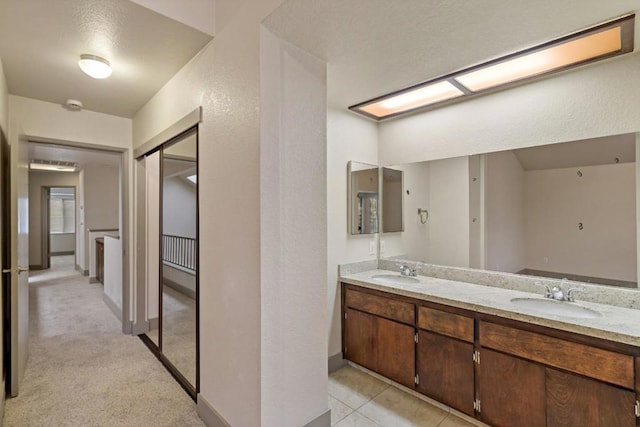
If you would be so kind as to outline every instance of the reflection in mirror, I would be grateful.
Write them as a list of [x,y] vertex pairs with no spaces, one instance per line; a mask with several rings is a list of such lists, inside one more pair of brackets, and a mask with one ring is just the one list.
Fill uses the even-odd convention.
[[162,258],[161,267],[162,278],[161,285],[161,352],[195,390],[197,373],[197,346],[196,342],[198,262],[197,250],[198,246],[197,187],[197,129],[175,142],[162,148],[162,174],[161,187],[162,193],[161,254]]
[[[394,166],[404,171],[405,189],[405,233],[385,236],[385,256],[442,265],[474,268],[637,288],[636,211],[636,170],[635,135],[627,134],[537,147]],[[428,211],[428,215],[417,214],[419,208]]]
[[348,215],[349,233],[354,235],[361,234],[373,234],[378,232],[379,223],[378,170],[378,166],[353,161],[349,161],[348,166],[348,193],[349,197],[348,210]]
[[384,233],[404,231],[403,200],[403,171],[384,167],[382,169],[382,209],[382,232]]

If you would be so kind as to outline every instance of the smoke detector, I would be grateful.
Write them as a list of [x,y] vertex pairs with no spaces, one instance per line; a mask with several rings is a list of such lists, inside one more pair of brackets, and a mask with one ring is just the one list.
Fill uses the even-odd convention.
[[69,110],[72,111],[78,111],[82,110],[83,106],[83,104],[81,101],[73,99],[67,99],[65,102],[64,107]]

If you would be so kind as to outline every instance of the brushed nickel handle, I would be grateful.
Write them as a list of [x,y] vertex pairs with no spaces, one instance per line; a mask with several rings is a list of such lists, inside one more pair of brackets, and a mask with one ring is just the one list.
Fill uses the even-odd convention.
[[29,268],[27,267],[18,266],[17,271],[18,269],[18,273],[27,272],[29,271]]
[[3,269],[2,271],[3,275],[5,273],[11,273],[11,269]]

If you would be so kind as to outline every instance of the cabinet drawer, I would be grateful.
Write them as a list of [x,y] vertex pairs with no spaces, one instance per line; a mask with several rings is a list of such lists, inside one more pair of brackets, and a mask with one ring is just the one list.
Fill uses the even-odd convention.
[[474,342],[474,321],[472,318],[435,309],[424,307],[419,307],[418,312],[418,328],[435,332],[447,336],[470,342]]
[[581,374],[586,376],[630,389],[634,389],[634,368],[633,357],[586,345],[576,343],[536,333],[516,329],[487,322],[480,321],[479,342],[482,347],[490,348],[554,367]]
[[380,296],[365,293],[347,289],[345,294],[345,302],[347,306],[353,308],[369,313],[395,320],[405,323],[414,324],[415,320],[415,307],[413,304],[395,300]]

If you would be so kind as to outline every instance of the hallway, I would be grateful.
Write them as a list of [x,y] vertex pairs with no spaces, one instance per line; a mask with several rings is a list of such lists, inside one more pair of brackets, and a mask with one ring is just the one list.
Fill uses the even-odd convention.
[[50,270],[30,272],[30,325],[29,360],[19,396],[6,402],[3,426],[204,426],[195,411],[195,404],[153,355],[137,337],[122,334],[118,320],[102,301],[102,284],[88,284],[88,279],[73,270],[73,256],[53,257]]

